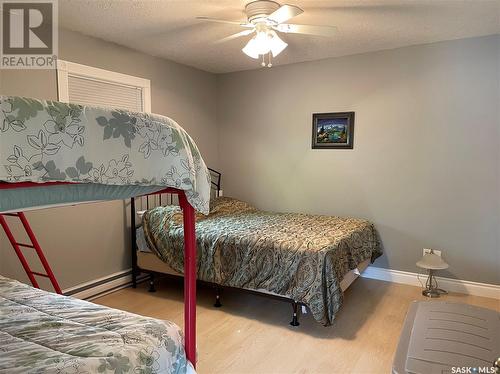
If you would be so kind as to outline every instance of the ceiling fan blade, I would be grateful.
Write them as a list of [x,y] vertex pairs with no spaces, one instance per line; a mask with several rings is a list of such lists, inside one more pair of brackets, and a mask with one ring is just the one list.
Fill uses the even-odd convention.
[[228,20],[219,19],[203,16],[197,16],[196,19],[204,21],[209,22],[221,23],[238,25],[244,27],[252,27],[253,29],[253,25],[246,23],[238,21],[234,21]]
[[217,44],[229,41],[237,38],[240,37],[249,35],[255,31],[252,29],[250,30],[244,30],[238,33],[233,34],[221,39],[216,41],[215,44]]
[[329,37],[336,35],[338,31],[337,27],[333,26],[322,26],[310,25],[288,24],[280,24],[273,28],[275,28],[278,31],[285,33],[290,33],[305,34],[322,36]]
[[280,23],[284,22],[304,12],[303,11],[302,9],[296,6],[290,5],[284,4],[286,5],[283,5],[274,12],[269,15],[268,18],[273,21],[274,21],[279,24]]

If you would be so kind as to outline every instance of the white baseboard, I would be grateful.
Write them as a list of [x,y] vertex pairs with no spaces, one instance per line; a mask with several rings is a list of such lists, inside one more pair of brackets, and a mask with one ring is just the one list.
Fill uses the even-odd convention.
[[[500,299],[500,286],[496,285],[448,278],[440,277],[436,277],[440,287],[448,291],[472,295]],[[386,281],[422,287],[418,279],[418,275],[423,282],[425,282],[426,276],[425,274],[419,274],[411,272],[401,271],[369,266],[361,275],[361,277]]]
[[[63,290],[63,294],[82,299],[91,300],[130,286],[132,282],[131,268],[101,278],[79,284],[73,287]],[[436,277],[440,286],[447,291],[485,297],[500,299],[500,286],[496,285],[455,279],[440,277]],[[411,272],[381,268],[372,266],[368,266],[361,274],[361,277],[421,287],[421,284],[418,279],[419,274]],[[148,275],[139,275],[137,281],[141,282],[147,279]],[[426,274],[420,274],[420,279],[425,283]]]
[[[90,300],[97,298],[124,288],[129,287],[132,283],[132,278],[131,269],[127,269],[101,278],[79,284],[70,288],[63,290],[63,294],[66,295],[81,299]],[[138,277],[137,282],[142,282],[148,277],[142,275]]]

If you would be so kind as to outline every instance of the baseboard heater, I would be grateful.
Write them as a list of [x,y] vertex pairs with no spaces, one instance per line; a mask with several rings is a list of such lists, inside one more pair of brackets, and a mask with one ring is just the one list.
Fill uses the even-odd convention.
[[500,351],[500,314],[496,311],[465,304],[433,301],[414,302],[411,305],[407,314],[394,360],[392,374],[407,374],[484,373],[496,373]]
[[[68,289],[64,290],[63,295],[70,296],[82,299],[91,300],[130,286],[132,285],[132,270],[128,269],[108,276],[83,283]],[[136,277],[137,284],[150,278],[148,274],[141,274]]]

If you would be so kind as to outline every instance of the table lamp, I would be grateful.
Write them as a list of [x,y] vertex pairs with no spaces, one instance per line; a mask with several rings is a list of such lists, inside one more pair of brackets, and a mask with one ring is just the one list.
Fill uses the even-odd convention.
[[446,262],[431,249],[429,252],[424,254],[423,257],[415,264],[419,267],[428,270],[428,277],[426,283],[425,288],[422,292],[422,295],[433,298],[439,297],[442,294],[447,294],[447,291],[439,288],[434,273],[437,270],[443,270],[448,268],[449,266]]

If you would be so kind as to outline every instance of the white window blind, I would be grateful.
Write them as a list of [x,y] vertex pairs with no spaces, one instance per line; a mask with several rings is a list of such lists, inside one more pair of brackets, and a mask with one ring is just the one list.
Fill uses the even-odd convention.
[[140,112],[144,111],[142,93],[142,89],[137,87],[117,84],[111,82],[84,77],[68,75],[68,86],[69,102],[85,105],[94,105],[125,109]]
[[59,101],[75,103],[85,105],[93,105],[131,110],[141,112],[150,112],[150,81],[145,79],[101,69],[64,61],[58,61],[58,85]]

